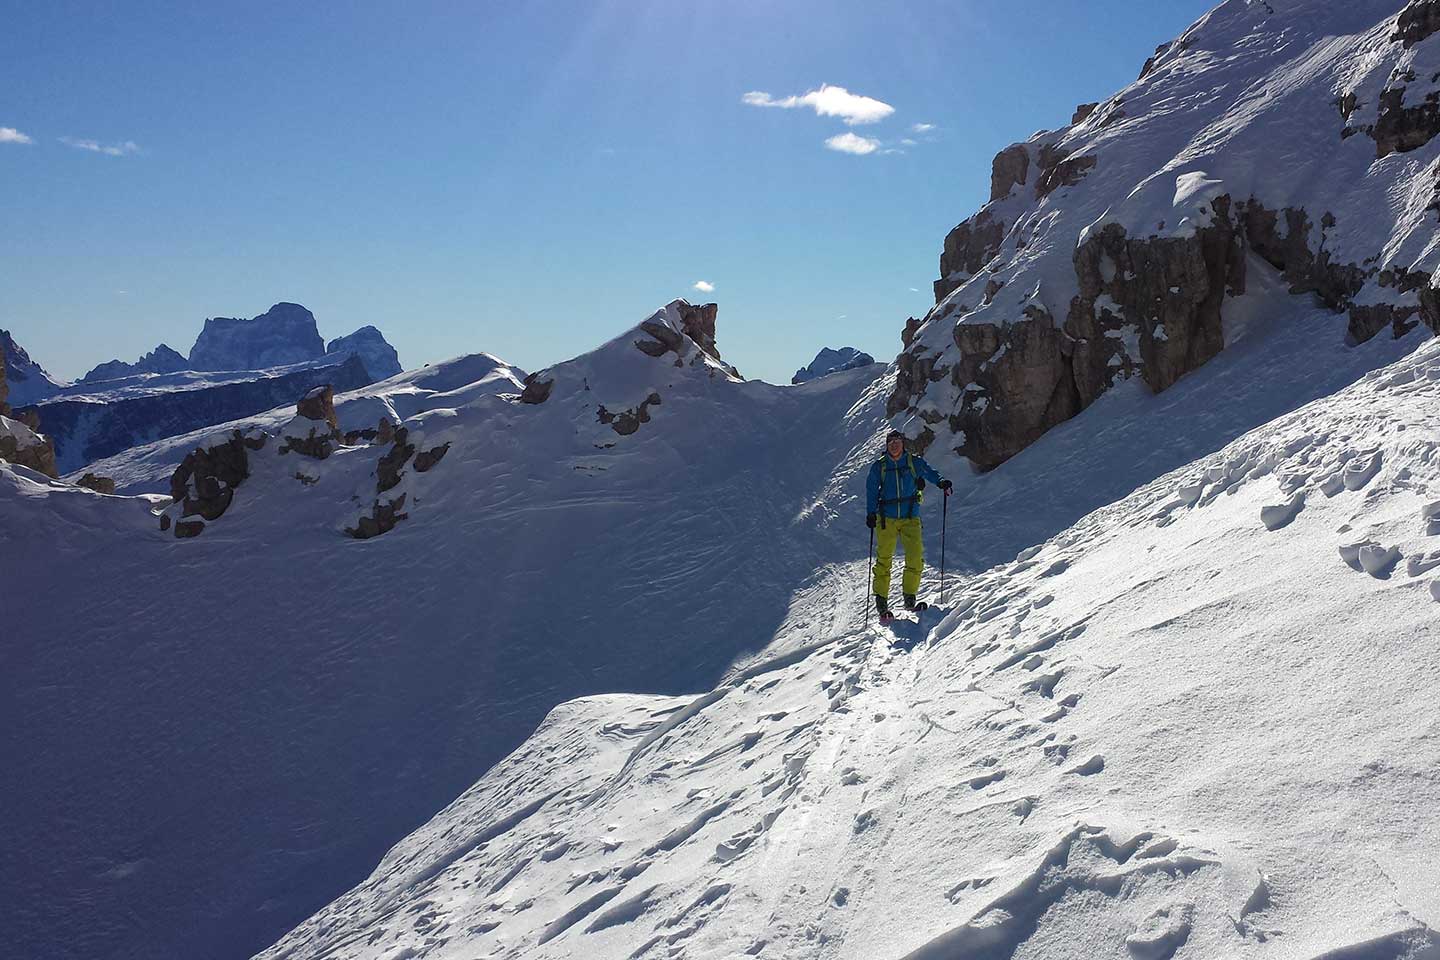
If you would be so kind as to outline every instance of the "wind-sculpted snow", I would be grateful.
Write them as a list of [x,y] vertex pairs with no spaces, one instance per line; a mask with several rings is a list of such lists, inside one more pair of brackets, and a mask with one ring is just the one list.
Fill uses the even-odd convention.
[[[1171,957],[1430,958],[1440,953],[1439,844],[1430,813],[1440,801],[1440,739],[1427,709],[1440,659],[1440,431],[1440,345],[1432,343],[1340,392],[1281,417],[958,585],[925,620],[888,629],[850,624],[817,637],[799,622],[779,634],[790,649],[692,697],[594,696],[557,706],[533,736],[450,806],[388,853],[371,876],[266,952],[262,958],[679,958],[724,956],[1000,960],[1038,956],[1160,960]],[[1267,509],[1302,499],[1283,525],[1264,522]],[[1358,543],[1381,547],[1391,562],[1369,566]]]

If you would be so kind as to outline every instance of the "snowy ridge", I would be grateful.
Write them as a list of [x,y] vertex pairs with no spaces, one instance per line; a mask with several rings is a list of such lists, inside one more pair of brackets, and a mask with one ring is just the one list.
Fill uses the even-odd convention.
[[323,911],[261,957],[888,957],[909,960],[1027,956],[1146,957],[1292,956],[1429,957],[1440,949],[1440,905],[1431,867],[1440,846],[1428,813],[1440,799],[1436,724],[1416,712],[1433,682],[1440,594],[1440,346],[1434,344],[1160,479],[958,588],[930,621],[897,629],[908,654],[895,651],[885,631],[854,627],[749,668],[701,697],[600,696],[558,706],[532,738],[442,813],[390,852],[366,882]]

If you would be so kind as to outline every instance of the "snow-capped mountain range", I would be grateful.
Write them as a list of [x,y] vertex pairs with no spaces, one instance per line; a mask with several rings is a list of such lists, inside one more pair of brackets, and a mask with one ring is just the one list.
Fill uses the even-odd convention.
[[[1291,958],[1428,960],[1440,954],[1436,720],[1427,712],[1440,634],[1440,350],[1431,328],[1437,212],[1425,209],[1440,161],[1427,85],[1440,66],[1440,1],[1228,0],[1153,59],[1138,84],[996,160],[996,200],[947,238],[935,311],[906,325],[900,358],[786,387],[742,381],[720,355],[716,307],[676,301],[582,357],[528,374],[482,353],[394,377],[132,449],[98,464],[121,485],[112,497],[0,463],[0,623],[21,625],[0,669],[0,823],[0,940],[24,957],[503,958]],[[925,502],[928,616],[881,629],[869,613],[863,479],[891,425],[905,425],[956,492]],[[1324,139],[1314,96],[1330,93],[1338,147]]]

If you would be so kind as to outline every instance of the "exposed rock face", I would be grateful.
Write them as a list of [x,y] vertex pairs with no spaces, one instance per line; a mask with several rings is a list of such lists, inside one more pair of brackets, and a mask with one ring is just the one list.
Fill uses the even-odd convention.
[[371,376],[376,380],[385,379],[403,371],[396,352],[376,327],[367,325],[346,336],[330,341],[325,350],[327,356],[341,357],[352,354],[360,357]]
[[120,393],[109,402],[95,402],[92,394],[80,399],[55,398],[38,407],[55,441],[60,466],[66,474],[139,444],[246,417],[286,404],[318,384],[329,383],[338,391],[353,390],[373,382],[360,359],[350,356],[338,365],[307,368],[274,376],[180,389]]
[[1395,41],[1401,41],[1407,49],[1440,31],[1440,0],[1412,0],[1398,17],[1396,33],[1390,38]]
[[298,304],[283,302],[274,305],[265,313],[251,319],[217,318],[207,319],[202,332],[190,352],[189,364],[195,370],[251,370],[296,363],[316,359],[325,355],[325,345],[317,330],[315,319],[309,310]]
[[16,342],[8,331],[0,329],[0,351],[4,357],[4,376],[8,383],[8,402],[13,408],[36,403],[56,393],[62,388],[39,364],[32,360],[26,351]]
[[408,519],[408,513],[402,512],[407,496],[403,493],[392,501],[383,502],[376,499],[371,515],[360,517],[355,527],[345,530],[349,535],[357,539],[366,539],[381,535],[394,528],[400,520]]
[[114,479],[87,472],[80,480],[76,481],[76,485],[94,490],[100,493],[114,495],[116,488],[116,483]]
[[[282,455],[293,451],[312,458],[322,460],[328,458],[340,444],[342,440],[334,407],[334,393],[331,385],[325,384],[308,391],[297,404],[297,414],[281,431],[282,440],[278,452]],[[359,362],[357,357],[351,357],[347,363]]]
[[1042,198],[1062,187],[1076,185],[1098,163],[1098,158],[1092,155],[1072,157],[1060,151],[1047,148],[1041,151],[1040,165],[1041,175],[1036,185],[1037,195]]
[[851,347],[837,349],[824,348],[816,356],[810,365],[799,370],[792,378],[792,384],[800,384],[829,374],[873,364],[876,360],[868,354]]
[[1030,159],[1028,152],[1023,144],[1015,144],[1000,152],[992,161],[992,172],[990,201],[994,201],[1007,197],[1014,186],[1027,184]]
[[266,441],[265,434],[246,435],[237,429],[227,441],[205,448],[198,448],[188,455],[171,476],[170,491],[174,503],[161,517],[161,530],[169,529],[169,520],[174,519],[175,537],[182,538],[198,536],[208,523],[219,519],[233,502],[234,492],[250,475],[248,451],[262,449]]
[[678,308],[681,316],[683,332],[688,336],[708,355],[716,360],[722,360],[716,344],[716,322],[719,306],[715,303],[695,305],[682,302]]
[[1429,283],[1419,290],[1420,313],[1422,320],[1430,330],[1440,336],[1440,275],[1432,275]]
[[402,478],[401,470],[415,453],[415,445],[409,442],[409,430],[403,426],[395,430],[393,447],[377,462],[377,478],[376,493],[383,493],[397,486]]
[[1083,122],[1091,116],[1099,105],[1099,101],[1090,103],[1082,104],[1077,106],[1071,120],[1071,125],[1076,125]]
[[54,445],[48,438],[38,434],[26,423],[0,415],[0,460],[24,466],[54,478],[58,478]]
[[1006,225],[986,209],[958,225],[946,236],[940,260],[940,278],[934,282],[934,291],[937,303],[982,270],[998,253],[1006,232]]
[[1138,79],[1143,79],[1152,72],[1162,57],[1169,51],[1174,42],[1167,42],[1157,46],[1153,55],[1144,62]]
[[[524,381],[524,387],[519,401],[528,404],[541,404],[547,400],[554,385],[553,379],[547,380],[542,380],[538,372],[527,375]],[[646,349],[642,345],[640,349]]]
[[186,357],[162,343],[149,353],[145,354],[136,363],[127,363],[117,359],[100,364],[93,368],[82,377],[80,381],[85,383],[109,380],[146,373],[162,374],[190,369],[190,364]]
[[1377,122],[1369,131],[1376,143],[1376,156],[1379,160],[1393,153],[1404,153],[1423,147],[1440,132],[1440,90],[1433,90],[1423,94],[1423,99],[1407,104],[1407,88],[1403,86],[1384,91],[1380,96],[1380,112]]
[[651,392],[638,407],[624,410],[617,414],[610,411],[603,405],[598,406],[597,417],[598,422],[609,425],[621,436],[633,435],[642,423],[648,423],[650,419],[648,407],[661,405],[662,399],[658,393]]

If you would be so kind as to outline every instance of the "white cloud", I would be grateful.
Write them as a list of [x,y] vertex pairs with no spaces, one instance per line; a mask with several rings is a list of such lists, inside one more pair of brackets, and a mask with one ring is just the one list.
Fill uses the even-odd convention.
[[847,133],[828,138],[824,143],[827,148],[835,151],[855,155],[867,155],[876,151],[881,145],[879,140],[857,136],[853,133]]
[[126,141],[122,143],[111,145],[104,145],[94,140],[69,137],[60,137],[60,142],[72,147],[111,156],[119,156],[137,153],[141,150],[134,141]]
[[908,288],[910,292],[916,292],[916,293],[920,292],[917,288],[912,287]]
[[916,140],[909,138],[903,138],[899,141],[901,145],[908,146],[914,146],[919,144]]
[[29,144],[33,143],[32,138],[14,128],[6,127],[0,127],[0,143],[8,143]]
[[716,289],[713,283],[703,280],[698,280],[693,285],[693,289],[701,292],[708,293],[712,292]]
[[754,106],[790,109],[809,106],[820,116],[837,116],[848,125],[868,124],[882,120],[894,113],[893,106],[876,99],[852,93],[842,87],[825,84],[818,89],[798,96],[791,96],[776,100],[767,92],[753,91],[743,95],[742,102]]
[[911,132],[919,134],[931,132],[937,128],[934,124],[926,123],[915,123],[910,128]]

